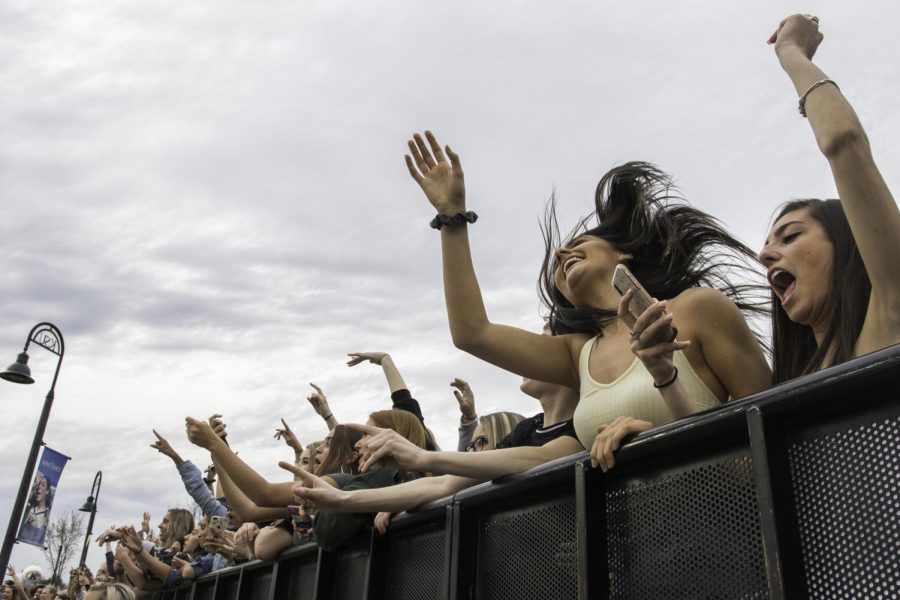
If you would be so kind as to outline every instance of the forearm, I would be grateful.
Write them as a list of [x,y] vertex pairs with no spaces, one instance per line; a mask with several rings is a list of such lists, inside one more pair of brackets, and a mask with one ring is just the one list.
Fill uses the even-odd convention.
[[484,480],[494,479],[521,472],[549,461],[582,451],[581,445],[573,438],[566,436],[557,439],[547,445],[538,447],[518,447],[466,453],[452,452],[431,452],[425,453],[426,466],[423,470],[432,472]]
[[138,557],[157,578],[164,582],[168,579],[170,571],[172,567],[153,556],[147,551],[147,550],[143,549]]
[[385,355],[380,362],[391,393],[393,393],[401,389],[406,389],[407,387],[395,364],[390,355]]
[[353,512],[357,513],[380,512],[389,512],[394,513],[412,509],[428,502],[443,498],[463,489],[479,483],[478,479],[448,475],[436,477],[426,477],[396,485],[382,488],[350,491],[345,492],[340,507],[336,512]]
[[209,516],[225,516],[228,511],[213,495],[207,486],[199,469],[189,461],[184,461],[179,465],[178,469],[187,492],[201,509],[203,514]]
[[[823,154],[830,159],[850,148],[859,146],[868,149],[868,142],[861,124],[852,107],[835,85],[823,84],[809,93],[805,102],[805,110],[819,147]],[[799,98],[815,83],[829,77],[805,55],[801,48],[794,46],[788,46],[778,51],[778,60],[793,84]]]
[[471,442],[472,436],[477,427],[478,421],[477,415],[470,419],[464,415],[461,415],[460,420],[460,424],[458,430],[458,452],[465,452],[468,446]]
[[233,483],[256,505],[266,507],[285,507],[293,502],[290,483],[274,484],[267,481],[235,454],[222,440],[217,438],[210,448],[214,460],[221,478],[224,470]]
[[254,503],[232,482],[227,473],[214,459],[219,477],[225,496],[234,512],[242,522],[252,522],[282,518],[290,515],[284,507],[261,508]]
[[147,581],[142,571],[133,561],[129,556],[120,560],[125,572],[126,579],[134,586],[142,588],[146,587]]
[[678,377],[674,382],[658,390],[673,419],[679,419],[690,415],[696,413],[699,409]]
[[490,325],[477,279],[471,254],[467,225],[458,227],[442,227],[441,234],[444,293],[451,335],[454,343],[458,348],[465,350],[477,346],[484,329]]

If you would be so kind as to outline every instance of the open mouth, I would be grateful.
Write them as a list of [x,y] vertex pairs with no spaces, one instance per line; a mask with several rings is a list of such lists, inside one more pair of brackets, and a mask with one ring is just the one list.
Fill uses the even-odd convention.
[[796,277],[789,272],[782,269],[772,269],[768,274],[768,280],[773,290],[783,303],[791,296],[796,286]]
[[571,268],[573,266],[579,262],[583,261],[583,257],[576,256],[572,256],[566,259],[562,265],[562,271],[565,276]]

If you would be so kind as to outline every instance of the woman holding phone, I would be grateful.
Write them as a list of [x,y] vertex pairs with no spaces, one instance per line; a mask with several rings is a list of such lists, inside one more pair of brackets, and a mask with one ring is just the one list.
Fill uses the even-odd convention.
[[900,211],[874,161],[868,139],[854,111],[837,86],[811,59],[823,39],[816,16],[796,14],[782,21],[769,41],[800,99],[800,111],[808,120],[820,150],[829,162],[840,200],[799,200],[782,205],[759,256],[767,268],[773,299],[773,360],[775,381],[781,382],[849,360],[900,342],[900,280],[896,276],[900,262]]
[[[507,475],[588,448],[595,463],[605,469],[612,466],[612,450],[626,434],[766,389],[771,385],[771,373],[759,345],[740,311],[753,311],[744,288],[730,284],[730,275],[750,271],[754,253],[724,230],[710,216],[679,201],[672,195],[670,178],[651,164],[632,161],[605,174],[597,187],[594,220],[584,219],[566,244],[558,245],[552,204],[545,233],[547,248],[540,284],[556,336],[544,336],[489,321],[471,259],[467,223],[474,223],[475,215],[467,211],[464,176],[459,156],[448,147],[444,150],[430,131],[409,141],[408,170],[438,213],[431,225],[440,230],[445,296],[452,338],[457,347],[509,371],[531,378],[581,390],[574,421],[579,440],[564,437],[538,448],[514,448],[466,455],[454,453],[417,453],[416,467],[427,464],[426,470],[485,479]],[[654,297],[663,299],[635,318],[626,312],[630,297],[621,298],[610,282],[616,267],[624,263]],[[671,324],[680,332],[676,341],[664,335]]]

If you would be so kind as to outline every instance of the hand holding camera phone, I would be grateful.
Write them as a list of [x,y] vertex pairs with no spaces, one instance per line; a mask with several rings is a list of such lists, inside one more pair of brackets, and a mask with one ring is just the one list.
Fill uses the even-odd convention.
[[210,522],[209,526],[212,537],[217,539],[221,539],[224,537],[225,525],[226,517],[220,516],[210,516]]
[[[649,308],[656,302],[654,300],[630,271],[624,265],[620,264],[616,266],[612,282],[615,289],[623,296],[629,291],[633,291],[633,296],[629,304],[629,311],[636,320]],[[677,334],[677,330],[673,325],[666,326],[664,339],[669,342],[675,341]]]

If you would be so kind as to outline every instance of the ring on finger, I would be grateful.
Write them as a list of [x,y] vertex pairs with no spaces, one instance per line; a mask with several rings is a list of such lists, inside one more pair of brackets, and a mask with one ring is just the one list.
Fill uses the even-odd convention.
[[630,335],[631,339],[636,340],[640,339],[641,335],[641,332],[638,332],[634,330],[630,330]]

